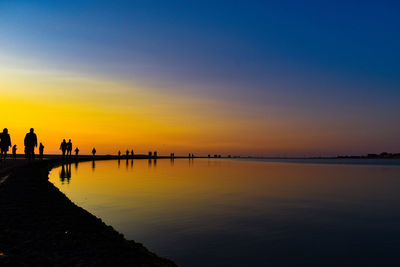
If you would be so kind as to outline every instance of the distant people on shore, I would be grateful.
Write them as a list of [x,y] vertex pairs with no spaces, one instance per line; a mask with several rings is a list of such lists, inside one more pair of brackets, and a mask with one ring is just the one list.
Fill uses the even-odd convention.
[[42,160],[43,160],[44,148],[44,147],[42,143],[40,143],[39,148],[39,159]]
[[92,150],[93,160],[95,158],[96,150],[94,147]]
[[79,148],[77,147],[76,146],[75,153],[76,158],[78,158],[79,154]]
[[27,133],[24,140],[25,150],[25,154],[27,159],[30,159],[34,160],[35,158],[35,154],[34,150],[36,146],[37,148],[37,137],[35,133],[33,128],[31,128],[29,133]]
[[10,146],[11,148],[11,139],[9,134],[8,133],[8,129],[6,128],[4,128],[2,133],[0,135],[0,145],[1,157],[0,159],[4,159],[5,160],[7,156],[7,153],[9,149]]
[[135,151],[131,150],[131,155],[133,159],[134,153],[134,152]]
[[17,147],[15,143],[14,146],[12,148],[12,154],[14,161],[16,159],[16,155]]
[[64,138],[60,146],[60,150],[62,151],[62,157],[65,158],[67,148],[67,144],[65,139]]
[[71,157],[72,151],[72,147],[73,149],[71,139],[68,140],[70,141],[68,141],[66,149],[67,149],[67,157]]
[[126,158],[130,157],[129,156],[129,150],[126,150]]
[[122,157],[121,156],[121,151],[118,151],[118,158]]

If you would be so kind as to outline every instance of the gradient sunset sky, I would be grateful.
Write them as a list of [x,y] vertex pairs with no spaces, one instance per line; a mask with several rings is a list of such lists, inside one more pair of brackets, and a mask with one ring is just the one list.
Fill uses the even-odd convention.
[[19,153],[23,153],[23,137],[33,126],[47,153],[56,153],[63,138],[70,139],[86,154],[95,146],[99,154],[114,154],[119,150],[133,149],[137,154],[156,150],[161,154],[233,154],[267,156],[320,156],[390,152],[400,152],[400,3],[396,1],[145,1],[0,1],[0,92],[1,128],[7,127]]

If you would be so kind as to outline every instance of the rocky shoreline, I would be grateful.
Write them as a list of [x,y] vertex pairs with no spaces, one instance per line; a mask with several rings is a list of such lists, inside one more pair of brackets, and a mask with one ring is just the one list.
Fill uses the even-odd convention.
[[12,167],[3,168],[0,172],[0,177],[7,177],[0,185],[0,265],[17,266],[154,266],[178,266],[170,260],[158,256],[146,249],[142,244],[127,240],[110,226],[106,225],[98,218],[76,205],[70,200],[52,184],[48,180],[48,175],[50,170],[64,162],[58,158],[27,163],[23,162]]

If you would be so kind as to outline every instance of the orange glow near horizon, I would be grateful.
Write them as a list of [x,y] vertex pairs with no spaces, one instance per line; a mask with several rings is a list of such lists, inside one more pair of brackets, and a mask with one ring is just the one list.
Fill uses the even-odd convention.
[[13,144],[17,144],[17,153],[23,153],[23,137],[31,127],[35,128],[39,142],[43,142],[46,153],[59,153],[59,145],[63,139],[72,139],[74,147],[78,146],[82,154],[89,154],[92,148],[96,147],[98,154],[116,154],[119,149],[123,153],[127,148],[141,154],[150,151],[158,151],[160,155],[169,155],[172,151],[177,155],[186,155],[191,152],[200,155],[215,154],[284,156],[312,154],[316,151],[328,153],[343,146],[341,136],[330,136],[329,132],[321,132],[317,124],[312,125],[300,118],[267,116],[267,111],[247,104],[236,103],[208,98],[201,98],[158,90],[145,85],[119,82],[92,77],[77,76],[54,72],[37,72],[18,69],[0,68],[1,94],[0,105],[2,114],[7,114],[2,120],[2,127],[8,127]]

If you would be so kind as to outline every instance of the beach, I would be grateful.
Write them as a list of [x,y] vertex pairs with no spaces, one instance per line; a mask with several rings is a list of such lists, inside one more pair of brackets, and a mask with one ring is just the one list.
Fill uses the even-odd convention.
[[[142,244],[129,240],[96,217],[76,205],[48,181],[48,174],[51,169],[65,162],[65,160],[55,158],[39,161],[9,160],[6,166],[0,170],[0,265],[35,266],[92,266],[96,265],[153,266],[177,266],[172,261],[158,256],[145,248]],[[91,159],[82,157],[79,161],[87,161]]]

